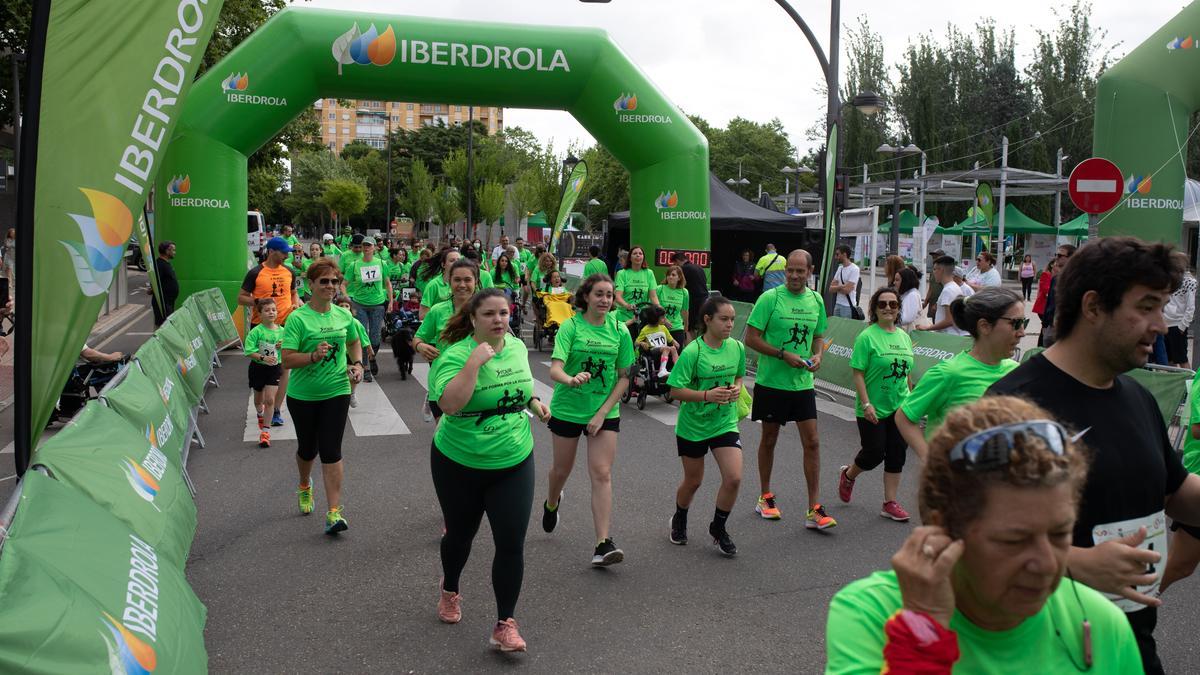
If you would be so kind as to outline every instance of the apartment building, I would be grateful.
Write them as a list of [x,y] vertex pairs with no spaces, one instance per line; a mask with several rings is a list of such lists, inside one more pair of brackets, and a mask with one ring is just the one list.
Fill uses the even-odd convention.
[[[368,100],[348,100],[349,106],[341,106],[337,99],[328,98],[315,101],[314,106],[320,115],[322,144],[339,154],[346,144],[358,139],[378,149],[385,149],[388,129],[415,129],[440,122],[448,126],[460,125],[467,122],[470,114],[468,106],[455,104],[392,102]],[[489,135],[503,129],[503,108],[476,106],[473,117],[487,127]]]

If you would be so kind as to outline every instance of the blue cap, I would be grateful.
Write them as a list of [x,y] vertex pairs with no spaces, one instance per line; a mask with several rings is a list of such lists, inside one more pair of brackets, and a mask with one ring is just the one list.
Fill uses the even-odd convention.
[[266,249],[287,253],[291,252],[292,248],[285,238],[276,236],[271,238],[266,245]]

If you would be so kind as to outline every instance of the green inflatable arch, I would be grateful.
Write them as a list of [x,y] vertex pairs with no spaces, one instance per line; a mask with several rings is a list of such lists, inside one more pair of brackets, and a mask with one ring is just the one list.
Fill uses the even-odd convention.
[[656,248],[709,250],[708,146],[705,138],[602,31],[596,29],[522,26],[294,8],[280,12],[194,84],[158,175],[155,200],[156,239],[177,242],[176,269],[183,297],[203,288],[218,286],[232,303],[246,271],[247,158],[316,99],[329,97],[438,102],[565,110],[570,113],[631,172],[631,239],[653,255]]
[[1131,235],[1150,240],[1180,243],[1185,177],[1186,142],[1192,113],[1200,109],[1200,4],[1193,2],[1101,77],[1098,85],[1094,131],[1094,156],[1110,159],[1123,171],[1126,197],[1100,224],[1100,235]]

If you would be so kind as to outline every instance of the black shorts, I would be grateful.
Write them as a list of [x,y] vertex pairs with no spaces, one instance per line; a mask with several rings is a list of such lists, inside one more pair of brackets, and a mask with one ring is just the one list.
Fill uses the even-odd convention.
[[677,436],[677,447],[678,455],[682,457],[703,458],[711,450],[724,447],[736,447],[741,449],[740,436],[739,432],[733,430],[702,441],[693,441]]
[[783,424],[794,421],[799,422],[817,419],[815,390],[792,391],[776,389],[755,383],[753,390],[753,402],[750,420],[770,423]]
[[255,391],[262,391],[265,386],[278,386],[282,375],[282,367],[278,364],[271,366],[251,360],[248,369],[249,387]]
[[1171,532],[1177,531],[1181,529],[1194,538],[1200,541],[1200,527],[1193,526],[1182,523],[1178,521],[1173,521],[1170,527]]
[[322,464],[333,464],[342,461],[341,445],[349,409],[350,395],[346,394],[326,399],[311,401],[304,401],[288,396],[287,407],[297,435],[297,454],[302,460],[311,462],[319,456]]
[[[547,424],[550,430],[554,435],[567,438],[579,438],[585,431],[587,425],[563,420],[552,416]],[[601,426],[601,431],[608,431],[619,432],[620,422],[620,417],[605,419]]]
[[1169,327],[1166,335],[1164,339],[1167,355],[1168,363],[1173,364],[1188,363],[1187,335],[1184,331],[1176,327]]

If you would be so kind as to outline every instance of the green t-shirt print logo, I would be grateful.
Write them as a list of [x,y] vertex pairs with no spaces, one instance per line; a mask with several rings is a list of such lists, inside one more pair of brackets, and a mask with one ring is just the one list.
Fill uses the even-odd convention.
[[793,344],[797,345],[798,350],[807,344],[810,330],[809,325],[800,326],[799,322],[793,322],[792,326],[789,330],[789,339],[783,345],[783,347]]
[[590,374],[591,378],[598,381],[604,388],[607,388],[605,373],[607,365],[606,359],[595,359],[590,355],[581,365],[582,369]]
[[627,294],[628,296],[627,302],[635,306],[639,306],[646,300],[646,294],[644,290],[639,288],[634,288],[629,290]]
[[901,380],[906,379],[909,369],[909,365],[906,361],[902,361],[895,357],[890,365],[891,371],[889,375],[885,376],[884,380],[892,379]]

